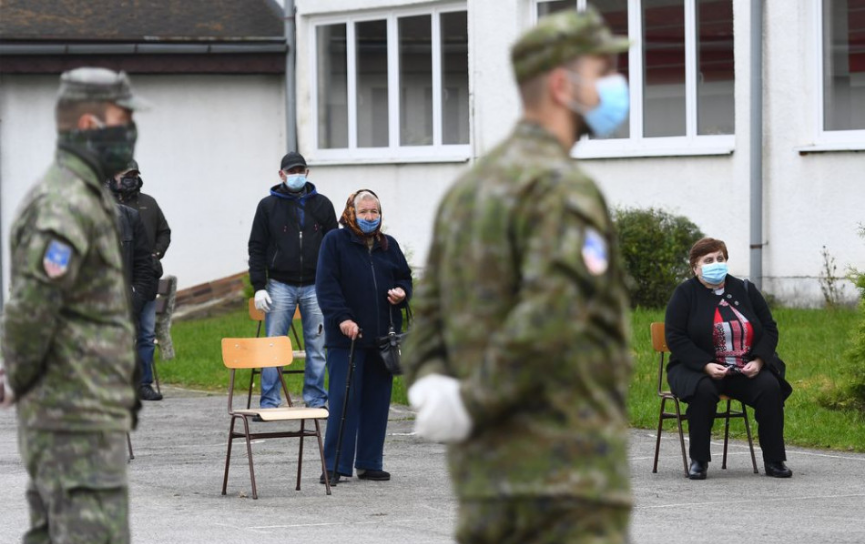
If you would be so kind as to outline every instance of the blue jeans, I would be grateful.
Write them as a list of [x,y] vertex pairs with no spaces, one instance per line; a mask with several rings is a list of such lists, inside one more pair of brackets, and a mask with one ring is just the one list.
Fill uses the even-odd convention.
[[[375,348],[356,348],[354,360],[355,366],[350,392],[350,398],[344,427],[338,474],[353,475],[353,467],[366,470],[383,470],[383,453],[393,381],[393,376],[385,367]],[[330,406],[324,446],[326,466],[329,472],[333,472],[337,444],[345,397],[349,358],[349,349],[330,347],[328,351]]]
[[[314,285],[304,286],[293,286],[269,279],[266,289],[272,301],[271,310],[266,314],[265,323],[267,337],[287,335],[292,323],[296,308],[300,306],[306,355],[303,394],[304,403],[310,407],[324,406],[328,399],[327,392],[324,387],[326,363],[324,349],[323,315],[318,305]],[[265,408],[279,407],[280,403],[280,388],[279,371],[275,368],[262,369],[260,407]]]
[[155,348],[156,304],[156,300],[146,302],[139,317],[139,322],[137,343],[136,347],[142,364],[142,378],[141,385],[151,385],[153,382],[153,376],[152,367],[154,358]]

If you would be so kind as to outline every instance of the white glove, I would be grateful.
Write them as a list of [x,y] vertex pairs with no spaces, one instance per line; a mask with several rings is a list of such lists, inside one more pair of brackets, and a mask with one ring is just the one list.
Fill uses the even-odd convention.
[[1,360],[0,362],[0,408],[6,408],[12,405],[15,399],[15,394],[9,386],[6,380],[5,371]]
[[257,310],[267,313],[271,310],[272,301],[269,295],[266,290],[262,289],[255,292],[254,299],[254,304]]
[[437,442],[460,442],[464,440],[470,435],[473,425],[469,414],[466,409],[460,394],[460,381],[454,378],[437,374],[431,374],[420,379],[409,388],[408,397],[412,407],[418,410],[415,426],[415,432],[423,438]]

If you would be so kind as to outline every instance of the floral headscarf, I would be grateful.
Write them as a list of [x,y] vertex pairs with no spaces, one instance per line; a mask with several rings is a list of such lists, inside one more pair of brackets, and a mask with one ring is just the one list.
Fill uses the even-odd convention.
[[360,193],[367,193],[373,196],[378,202],[380,217],[382,217],[382,213],[380,200],[374,192],[368,189],[361,189],[349,195],[346,205],[339,222],[350,230],[362,239],[374,239],[378,241],[383,250],[387,251],[387,239],[381,232],[381,223],[375,231],[368,234],[363,232],[357,224],[357,217],[355,205],[355,200]]

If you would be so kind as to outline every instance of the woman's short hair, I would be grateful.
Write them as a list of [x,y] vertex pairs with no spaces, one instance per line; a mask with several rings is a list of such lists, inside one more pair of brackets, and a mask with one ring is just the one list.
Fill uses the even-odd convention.
[[381,214],[381,206],[380,201],[376,195],[369,191],[361,191],[356,194],[353,203],[356,210],[359,203],[364,200],[372,200],[376,202],[377,209]]
[[728,251],[724,242],[713,238],[705,237],[695,243],[690,250],[689,254],[690,266],[692,270],[696,267],[700,259],[704,256],[710,253],[714,253],[722,250],[725,260],[728,260]]

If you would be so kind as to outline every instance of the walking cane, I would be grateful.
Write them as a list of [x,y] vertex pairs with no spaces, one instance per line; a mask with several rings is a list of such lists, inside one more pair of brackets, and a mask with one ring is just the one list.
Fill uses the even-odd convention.
[[[355,364],[354,359],[356,338],[361,336],[362,330],[358,328],[358,333],[356,337],[352,339],[350,348],[347,374],[345,398],[342,410],[341,419],[338,433],[335,460],[332,474],[336,474],[337,476],[334,480],[338,478],[338,469],[343,437],[344,429],[350,397],[350,392],[353,375],[355,368]],[[328,478],[332,475],[327,475]]]

